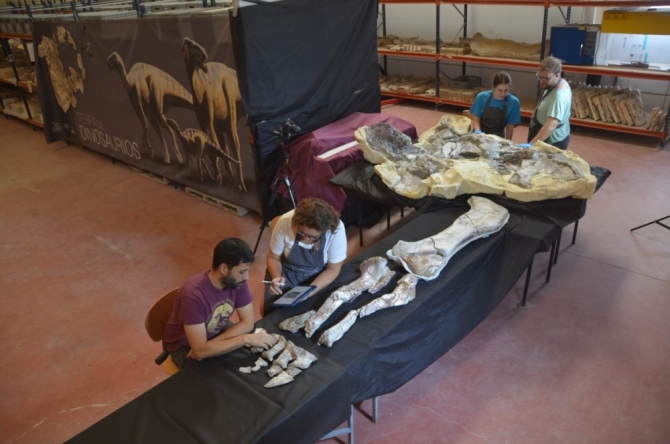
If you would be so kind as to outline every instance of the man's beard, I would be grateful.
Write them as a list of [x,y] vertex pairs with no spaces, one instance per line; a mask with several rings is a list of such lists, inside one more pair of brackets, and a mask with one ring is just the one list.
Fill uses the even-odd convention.
[[229,275],[221,279],[221,283],[224,288],[234,289],[238,289],[247,281],[243,280],[239,281],[235,280],[232,276]]

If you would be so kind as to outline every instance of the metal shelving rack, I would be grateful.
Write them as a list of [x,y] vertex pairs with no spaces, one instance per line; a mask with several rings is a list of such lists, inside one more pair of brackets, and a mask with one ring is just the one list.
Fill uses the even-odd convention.
[[[463,18],[463,36],[467,37],[467,5],[503,5],[540,6],[544,7],[542,37],[542,50],[541,59],[545,57],[544,51],[546,40],[548,13],[550,7],[558,7],[567,24],[570,23],[571,7],[652,7],[667,4],[667,0],[616,1],[600,0],[547,0],[543,1],[525,0],[480,1],[476,0],[443,2],[439,0],[379,0],[381,10],[383,35],[386,36],[386,4],[434,4],[436,8],[436,53],[418,53],[378,49],[378,53],[383,59],[383,72],[387,74],[387,57],[419,58],[436,60],[436,97],[387,92],[382,92],[383,96],[399,99],[417,100],[434,103],[437,109],[442,103],[469,108],[473,103],[450,100],[439,97],[440,61],[462,62],[464,75],[467,63],[483,65],[515,67],[529,69],[537,69],[538,62],[521,60],[463,55],[440,54],[440,6],[444,3],[453,5]],[[663,81],[670,81],[670,72],[650,71],[614,67],[594,66],[562,65],[565,72],[611,76]],[[666,119],[663,131],[657,132],[641,128],[582,119],[570,118],[571,124],[581,126],[652,137],[660,139],[662,149],[669,137],[668,132],[670,119]],[[526,117],[531,117],[533,110],[522,109],[521,114]],[[464,5],[462,12],[455,5]],[[566,14],[562,11],[563,6],[567,8]]]
[[[16,88],[23,102],[28,117],[21,120],[24,120],[30,124],[34,131],[36,127],[44,128],[44,124],[33,118],[25,92],[33,93],[37,92],[37,87],[21,81],[15,64],[11,62],[16,82],[12,82],[5,79],[0,79],[0,83],[4,85],[11,85]],[[23,34],[12,34],[0,33],[0,41],[5,57],[10,58],[12,54],[9,40],[12,39],[21,40],[25,47],[27,43],[32,42],[32,36]],[[6,118],[12,117],[21,118],[12,114],[4,113]]]

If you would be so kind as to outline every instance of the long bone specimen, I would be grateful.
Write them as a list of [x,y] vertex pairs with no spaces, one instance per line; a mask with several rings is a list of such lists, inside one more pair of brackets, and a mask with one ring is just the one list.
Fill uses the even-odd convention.
[[281,322],[278,327],[282,330],[289,331],[292,333],[296,333],[305,326],[305,324],[316,312],[315,310],[311,310],[305,313],[289,318],[288,318]]
[[330,295],[324,303],[314,315],[306,322],[305,327],[306,337],[310,338],[315,331],[325,322],[332,313],[344,303],[353,301],[366,290],[373,286],[388,270],[386,266],[387,260],[381,257],[373,257],[363,262],[360,266],[362,276],[350,284],[341,287]]
[[330,347],[346,333],[355,322],[357,318],[367,316],[381,309],[397,306],[404,305],[412,301],[416,295],[416,287],[419,277],[410,273],[405,275],[399,280],[398,284],[392,293],[384,295],[376,299],[359,309],[350,311],[344,319],[334,326],[324,332],[317,343],[325,346]]
[[262,355],[263,358],[268,361],[272,361],[277,354],[283,351],[286,346],[287,341],[283,336],[275,334],[271,334],[277,339],[277,343],[270,349],[263,352]]
[[434,236],[415,242],[400,241],[386,254],[392,259],[402,264],[407,271],[425,280],[432,280],[436,278],[453,255],[469,243],[477,239],[485,237],[500,230],[508,222],[509,214],[506,209],[485,198],[474,196],[467,200],[471,207],[470,211],[458,218],[451,226]]

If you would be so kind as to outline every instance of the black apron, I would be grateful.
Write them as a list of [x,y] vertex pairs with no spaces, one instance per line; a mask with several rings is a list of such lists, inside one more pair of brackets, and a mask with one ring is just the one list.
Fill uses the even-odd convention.
[[[528,137],[527,142],[530,143],[533,138],[537,135],[542,128],[543,124],[539,122],[536,116],[539,107],[543,101],[554,89],[560,83],[561,79],[557,84],[545,91],[538,100],[536,107],[532,115],[529,127]],[[570,136],[568,135],[566,138],[559,142],[556,142],[552,145],[557,147],[561,149],[566,149],[569,143]],[[557,127],[557,129],[563,126],[564,124],[562,121]]]
[[493,96],[493,92],[491,92],[482,113],[480,120],[481,131],[486,134],[492,134],[504,138],[505,136],[505,127],[508,102],[508,96],[505,97],[504,102],[503,109],[492,107],[489,106]]
[[[306,281],[320,273],[325,268],[326,264],[324,257],[324,249],[325,243],[324,234],[318,243],[318,248],[307,249],[300,246],[298,236],[295,237],[294,243],[288,256],[282,258],[282,275],[285,279],[284,292],[291,288],[302,284]],[[264,317],[272,312],[274,308],[271,304],[282,295],[272,295],[269,291],[269,285],[266,285],[264,304]],[[266,271],[266,278],[271,281],[271,276]]]

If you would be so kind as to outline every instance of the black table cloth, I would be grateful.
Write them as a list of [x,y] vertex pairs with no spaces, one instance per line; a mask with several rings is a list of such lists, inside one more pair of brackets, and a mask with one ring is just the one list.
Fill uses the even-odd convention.
[[[376,295],[364,293],[354,301],[339,308],[310,339],[302,333],[279,332],[290,340],[317,355],[319,360],[287,386],[271,389],[262,388],[268,379],[263,371],[250,375],[238,373],[238,367],[252,365],[257,356],[245,348],[224,356],[199,361],[189,361],[185,369],[137,398],[72,439],[73,443],[138,442],[256,442],[289,443],[314,442],[348,418],[351,404],[396,390],[455,345],[491,313],[513,286],[545,240],[557,237],[560,228],[550,221],[512,213],[506,226],[499,232],[471,243],[455,254],[437,279],[417,284],[416,299],[404,306],[385,309],[361,319],[331,348],[318,346],[317,341],[323,331],[341,320],[347,313],[392,290],[404,271],[401,266],[388,262],[398,273],[391,283]],[[423,239],[444,230],[469,209],[464,196],[448,202],[446,208],[425,206],[415,219],[345,265],[338,279],[321,293],[293,307],[278,309],[257,324],[270,332],[278,332],[277,325],[283,319],[320,306],[333,290],[360,277],[359,264],[370,256],[383,256],[398,240],[413,241]]]

